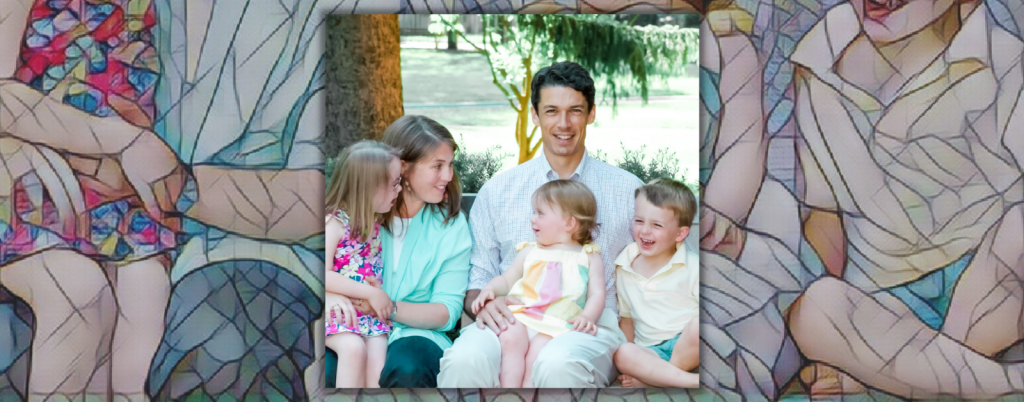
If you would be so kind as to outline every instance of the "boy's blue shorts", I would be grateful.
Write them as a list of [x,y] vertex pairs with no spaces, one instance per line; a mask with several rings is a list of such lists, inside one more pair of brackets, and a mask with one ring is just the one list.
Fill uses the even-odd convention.
[[660,344],[653,346],[648,347],[656,352],[662,359],[666,361],[670,361],[673,350],[676,343],[682,334],[680,334],[673,338],[665,341]]

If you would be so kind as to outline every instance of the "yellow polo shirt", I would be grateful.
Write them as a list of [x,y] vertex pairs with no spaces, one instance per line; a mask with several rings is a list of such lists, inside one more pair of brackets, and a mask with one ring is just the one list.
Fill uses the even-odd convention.
[[692,319],[699,319],[699,262],[697,253],[687,251],[685,244],[680,244],[676,252],[668,264],[660,269],[649,279],[635,272],[630,266],[639,254],[639,247],[635,242],[624,249],[615,261],[616,269],[617,306],[621,317],[634,319],[635,335],[634,343],[640,346],[653,346],[675,337],[681,333],[685,325]]

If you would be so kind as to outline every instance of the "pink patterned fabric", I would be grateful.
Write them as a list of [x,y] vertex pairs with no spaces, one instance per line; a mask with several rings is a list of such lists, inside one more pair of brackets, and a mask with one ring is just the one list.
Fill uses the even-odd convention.
[[[351,229],[348,216],[344,211],[338,210],[332,216],[344,225],[344,235],[338,244],[334,259],[334,271],[343,275],[357,282],[366,283],[366,278],[373,277],[383,286],[383,260],[381,256],[381,243],[379,237],[380,224],[376,222],[372,233],[367,242],[360,242],[356,239],[350,239]],[[344,332],[351,332],[366,336],[375,336],[389,333],[391,328],[373,316],[366,315],[357,312],[357,327],[346,327],[339,323],[339,319],[332,311],[326,323],[326,336]]]
[[[160,67],[150,32],[156,21],[151,0],[38,0],[33,5],[22,44],[15,78],[47,94],[60,96],[62,102],[90,114],[101,116],[115,116],[142,127],[151,127],[154,114],[153,95]],[[147,215],[137,197],[102,203],[96,182],[82,176],[78,179],[84,194],[87,210],[76,217],[77,224],[67,225],[59,219],[50,194],[45,191],[37,176],[32,174],[17,178],[14,190],[13,206],[0,204],[0,264],[52,247],[69,248],[99,260],[122,262],[142,259],[176,247],[175,232]]]

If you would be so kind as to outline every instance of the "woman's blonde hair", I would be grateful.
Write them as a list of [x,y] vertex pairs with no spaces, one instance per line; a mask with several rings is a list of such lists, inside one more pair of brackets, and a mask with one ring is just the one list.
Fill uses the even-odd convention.
[[326,190],[325,203],[325,213],[329,215],[341,209],[349,216],[350,237],[364,243],[372,233],[377,218],[373,203],[379,188],[389,185],[388,169],[391,161],[399,157],[394,148],[380,142],[367,140],[356,143],[342,150],[338,157],[334,171]]
[[596,236],[597,224],[597,207],[596,198],[586,185],[572,180],[553,180],[544,184],[537,189],[533,196],[533,202],[545,202],[554,209],[560,210],[564,217],[573,217],[577,222],[577,231],[572,235],[572,239],[582,245],[592,242]]
[[[406,115],[399,118],[386,128],[383,137],[383,142],[397,149],[400,158],[403,162],[414,164],[431,155],[442,144],[448,144],[454,152],[458,152],[458,147],[451,133],[444,126],[429,118],[417,115]],[[446,187],[445,196],[439,204],[426,204],[426,208],[433,208],[443,214],[444,218],[443,224],[447,224],[452,219],[459,215],[461,204],[461,189],[458,177],[453,171],[453,177]],[[396,200],[393,209],[384,215],[382,225],[388,232],[393,232],[391,225],[392,219],[405,205],[407,183],[404,176],[402,180],[403,189]]]

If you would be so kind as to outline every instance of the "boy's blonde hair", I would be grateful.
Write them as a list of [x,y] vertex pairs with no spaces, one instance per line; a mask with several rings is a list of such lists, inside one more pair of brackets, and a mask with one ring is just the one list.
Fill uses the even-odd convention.
[[586,185],[572,180],[554,180],[546,183],[538,188],[533,196],[533,202],[542,201],[552,207],[560,210],[564,217],[574,217],[578,224],[577,231],[572,235],[572,239],[583,245],[592,242],[595,236],[593,232],[597,230],[597,207],[596,198]]
[[677,218],[680,227],[691,227],[698,207],[696,198],[691,189],[679,181],[667,178],[660,178],[653,180],[637,189],[635,193],[636,197],[644,196],[647,201],[657,207],[671,210]]
[[394,148],[380,142],[365,140],[343,149],[339,155],[331,180],[326,189],[325,200],[325,213],[330,214],[339,209],[345,211],[349,217],[350,237],[364,243],[371,234],[377,218],[373,203],[379,187],[389,185],[388,169],[391,161],[398,158],[398,153]]

